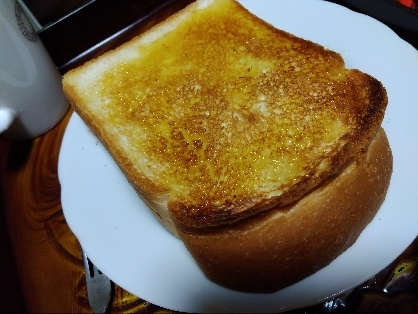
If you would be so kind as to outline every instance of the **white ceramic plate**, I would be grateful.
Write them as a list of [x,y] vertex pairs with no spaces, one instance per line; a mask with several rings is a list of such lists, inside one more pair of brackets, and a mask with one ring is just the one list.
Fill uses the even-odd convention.
[[363,282],[384,268],[402,252],[417,237],[418,225],[418,126],[418,52],[398,37],[386,26],[368,17],[327,2],[316,0],[240,0],[244,5],[257,15],[278,27],[321,44],[342,54],[348,67],[358,68],[374,76],[382,82],[388,91],[389,104],[383,124],[388,135],[394,156],[394,172],[386,200],[373,221],[367,227],[353,246],[326,267],[310,277],[292,286],[273,294],[246,294],[229,290],[214,284],[206,279],[185,248],[181,241],[170,235],[157,221],[141,201],[101,144],[75,113],[71,119],[65,134],[59,160],[59,176],[62,186],[62,202],[66,220],[93,262],[117,284],[141,298],[168,309],[187,312],[258,312],[281,311],[312,305],[339,294]]

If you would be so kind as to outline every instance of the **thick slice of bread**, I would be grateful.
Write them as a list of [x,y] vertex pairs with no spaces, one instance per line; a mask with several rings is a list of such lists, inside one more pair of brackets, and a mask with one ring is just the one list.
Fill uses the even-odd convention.
[[[386,90],[378,80],[357,70],[346,69],[342,58],[339,54],[275,28],[253,15],[233,0],[198,0],[183,10],[128,43],[66,74],[63,81],[64,90],[75,110],[100,138],[138,193],[169,231],[182,239],[209,278],[235,289],[247,291],[273,291],[300,279],[328,263],[347,246],[347,241],[364,228],[383,201],[391,174],[391,156],[386,150],[385,157],[377,157],[388,145],[383,136],[375,137],[380,128],[387,102]],[[287,242],[289,238],[299,239],[304,234],[308,246],[313,240],[324,244],[316,255],[320,256],[290,280],[271,275],[277,270],[275,259],[287,260],[291,248],[281,249],[279,243]],[[326,232],[313,232],[319,227],[321,219],[331,222],[334,232],[347,223],[347,231],[341,233],[341,239],[329,239]],[[272,235],[270,244],[264,244],[267,226],[273,226],[272,221],[277,221],[276,235]],[[370,184],[383,170],[381,187],[369,194]],[[340,175],[355,185],[343,188],[330,188],[339,184]],[[324,190],[331,189],[326,198],[314,196]],[[300,249],[303,242],[298,241],[296,252],[305,252],[309,247]],[[378,150],[368,150],[372,141],[377,143]],[[345,191],[339,201],[327,201]],[[290,226],[283,223],[299,215]],[[271,253],[256,255],[264,248]],[[313,230],[304,225],[311,220]],[[232,272],[236,263],[243,265]],[[369,165],[363,160],[374,160]],[[363,195],[356,199],[355,193]]]
[[231,226],[198,232],[181,232],[181,237],[199,265],[210,279],[232,289],[250,292],[273,292],[292,284],[312,274],[327,265],[355,242],[361,232],[376,214],[384,199],[392,172],[392,156],[385,133],[381,128],[364,157],[357,162],[350,163],[340,174],[327,184],[323,185],[294,204],[287,206],[274,208],[259,216],[244,220]]

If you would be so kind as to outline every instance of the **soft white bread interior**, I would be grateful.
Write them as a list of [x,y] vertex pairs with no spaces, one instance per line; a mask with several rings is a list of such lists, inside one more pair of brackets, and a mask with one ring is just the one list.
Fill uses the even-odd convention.
[[[275,28],[253,15],[234,0],[198,0],[183,10],[128,43],[66,74],[63,81],[64,90],[75,110],[98,136],[141,197],[169,231],[182,239],[207,276],[216,282],[237,290],[257,292],[272,292],[296,281],[329,263],[353,241],[378,209],[383,200],[390,180],[391,158],[389,147],[380,127],[387,103],[386,91],[378,80],[357,70],[346,69],[342,58],[339,54]],[[286,269],[285,260],[292,260],[298,271]]]

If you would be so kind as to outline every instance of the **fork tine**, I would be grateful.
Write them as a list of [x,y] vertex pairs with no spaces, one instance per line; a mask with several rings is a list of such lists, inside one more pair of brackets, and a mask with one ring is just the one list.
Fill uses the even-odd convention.
[[89,259],[83,249],[82,251],[83,261],[86,276],[86,280],[87,288],[89,303],[94,313],[105,313],[107,309],[111,296],[112,284],[109,278],[100,271]]

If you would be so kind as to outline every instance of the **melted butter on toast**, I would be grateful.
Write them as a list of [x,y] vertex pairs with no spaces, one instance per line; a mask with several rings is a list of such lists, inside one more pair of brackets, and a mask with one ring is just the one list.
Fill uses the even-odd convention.
[[[358,119],[352,103],[367,95],[353,95],[354,88],[348,78],[351,70],[345,69],[343,61],[338,54],[274,28],[255,17],[233,1],[218,0],[217,4],[195,12],[174,29],[152,43],[138,47],[138,57],[126,62],[120,62],[106,73],[98,82],[100,86],[99,96],[104,99],[106,119],[125,141],[124,147],[135,163],[140,162],[140,171],[170,193],[170,200],[184,215],[209,221],[212,214],[228,221],[232,211],[243,212],[257,202],[287,196],[285,203],[293,200],[322,181],[326,175],[335,171],[335,156],[346,147],[347,135],[357,130]],[[365,106],[364,101],[358,101],[359,106]]]

